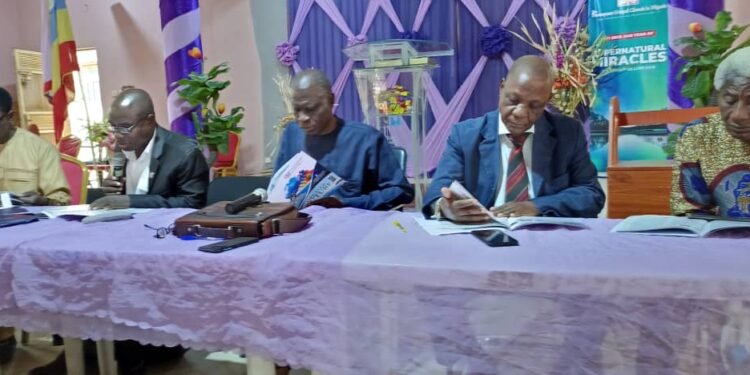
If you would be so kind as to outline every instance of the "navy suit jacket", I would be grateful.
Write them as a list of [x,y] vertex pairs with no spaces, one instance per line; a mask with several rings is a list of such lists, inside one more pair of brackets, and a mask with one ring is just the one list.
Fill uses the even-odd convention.
[[[542,215],[547,216],[580,217],[595,218],[604,206],[605,196],[597,180],[597,172],[590,159],[582,125],[572,118],[546,112],[535,124],[532,149],[532,180],[535,199],[532,200]],[[498,111],[492,111],[481,117],[467,120],[455,125],[448,139],[446,148],[426,194],[423,213],[430,217],[433,213],[432,205],[441,195],[441,187],[448,187],[454,179],[460,182],[486,207],[493,207],[502,177],[501,164],[500,141],[498,130]]]
[[[330,195],[339,198],[345,206],[371,210],[387,210],[412,201],[414,192],[398,162],[395,152],[383,135],[371,126],[359,123],[341,121],[334,147],[317,162],[346,181],[344,185],[334,190]],[[280,150],[275,163],[275,172],[300,151],[305,151],[305,134],[296,122],[292,122],[285,128],[281,141]]]

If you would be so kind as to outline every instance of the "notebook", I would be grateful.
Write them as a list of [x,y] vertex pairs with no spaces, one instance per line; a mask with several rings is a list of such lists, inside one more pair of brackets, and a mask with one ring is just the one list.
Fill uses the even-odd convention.
[[727,230],[744,229],[750,229],[750,222],[746,221],[722,220],[707,220],[685,217],[681,217],[661,215],[639,215],[626,218],[615,226],[611,231],[621,233],[631,233],[645,235],[670,236],[695,237],[705,237],[718,232]]

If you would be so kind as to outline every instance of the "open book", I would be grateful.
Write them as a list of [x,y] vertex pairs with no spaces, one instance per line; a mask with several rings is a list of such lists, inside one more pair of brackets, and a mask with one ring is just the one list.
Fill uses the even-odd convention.
[[575,228],[589,228],[582,219],[554,217],[533,217],[493,218],[493,220],[487,223],[477,224],[461,224],[446,220],[442,220],[426,219],[421,216],[414,216],[416,221],[428,234],[436,236],[443,235],[465,233],[469,233],[475,230],[496,228],[510,230],[516,230],[528,227],[545,226],[557,226]]
[[267,189],[269,202],[291,202],[298,208],[304,208],[308,203],[327,196],[337,188],[345,183],[343,179],[323,166],[305,152],[299,152],[280,168],[272,178]]
[[[492,228],[498,228],[510,230],[516,230],[527,227],[536,226],[556,226],[574,228],[589,228],[582,219],[561,217],[545,217],[539,216],[517,217],[508,218],[504,217],[495,217],[486,207],[482,206],[482,210],[487,214],[491,221],[487,223],[477,224],[461,224],[446,220],[434,220],[426,219],[420,216],[414,218],[420,226],[431,235],[439,235],[463,233],[468,233],[474,230]],[[449,188],[454,196],[460,199],[475,199],[471,193],[458,181],[453,181]]]
[[750,229],[750,222],[722,220],[706,220],[683,217],[668,216],[662,215],[639,215],[629,217],[617,224],[612,230],[612,232],[633,233],[647,235],[673,236],[696,237],[705,237],[713,233],[725,230],[738,229]]
[[132,218],[134,214],[142,213],[150,211],[150,209],[137,208],[119,209],[99,209],[95,210],[90,208],[87,204],[85,205],[77,205],[53,207],[47,208],[40,213],[51,219],[58,218],[63,218],[71,220],[80,220],[85,223],[90,223],[102,221],[112,221]]

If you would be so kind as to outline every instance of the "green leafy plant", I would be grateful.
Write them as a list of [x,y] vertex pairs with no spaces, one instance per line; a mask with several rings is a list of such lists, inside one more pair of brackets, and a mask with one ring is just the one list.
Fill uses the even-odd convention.
[[[677,75],[677,79],[685,78],[685,84],[682,90],[684,96],[693,100],[694,107],[703,107],[709,104],[713,91],[713,81],[716,70],[719,64],[727,54],[733,44],[748,26],[731,25],[732,21],[731,13],[721,10],[715,17],[715,31],[704,31],[702,24],[692,22],[689,26],[693,36],[678,39],[678,44],[686,46],[683,52],[683,58],[686,63]],[[747,41],[734,49],[748,46]]]
[[[109,150],[111,145],[110,140],[111,135],[110,134],[108,122],[105,120],[95,122],[87,122],[85,127],[87,132],[86,136],[92,151],[93,161],[95,165],[103,164],[105,160],[109,157],[107,150]],[[98,167],[96,171],[98,182],[101,185],[103,177],[102,172]]]
[[[103,142],[108,139],[110,133],[108,123],[107,121],[101,120],[103,121],[87,123],[86,126],[87,134],[87,138],[89,142],[92,149],[99,149],[99,151],[104,147]],[[102,162],[105,158],[103,156],[100,152],[94,152],[94,161],[98,163]]]
[[[231,82],[217,79],[231,70],[226,62],[213,67],[206,73],[190,73],[188,77],[177,82],[181,86],[178,90],[178,95],[191,105],[201,109],[192,112],[192,118],[196,133],[196,139],[201,146],[207,147],[213,151],[217,150],[225,154],[228,150],[229,132],[240,132],[244,129],[237,126],[244,116],[244,108],[240,106],[232,108],[227,114],[225,105],[219,101],[221,92],[229,86]],[[200,52],[189,51],[190,56],[201,59]]]

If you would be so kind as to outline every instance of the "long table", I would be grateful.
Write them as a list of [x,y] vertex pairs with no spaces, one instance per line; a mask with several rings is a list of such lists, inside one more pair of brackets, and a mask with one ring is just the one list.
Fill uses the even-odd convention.
[[198,349],[239,349],[276,362],[309,368],[324,374],[433,374],[450,369],[475,373],[530,374],[712,374],[742,365],[744,342],[750,339],[744,321],[744,301],[750,300],[750,241],[742,238],[697,239],[642,236],[610,233],[614,220],[588,220],[589,230],[524,230],[513,232],[521,246],[491,249],[469,235],[430,237],[417,226],[410,213],[311,208],[312,225],[301,233],[265,239],[256,244],[221,254],[209,254],[196,251],[204,240],[157,239],[145,225],[164,228],[189,210],[155,210],[121,222],[83,224],[59,219],[0,229],[0,325],[106,341],[129,339],[160,345],[183,345]]

